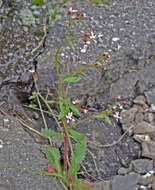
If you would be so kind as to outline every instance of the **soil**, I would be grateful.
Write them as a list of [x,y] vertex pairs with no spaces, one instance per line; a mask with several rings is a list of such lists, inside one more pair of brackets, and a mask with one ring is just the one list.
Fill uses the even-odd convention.
[[[90,0],[82,1],[69,1],[65,4],[61,1],[53,1],[47,0],[44,6],[38,7],[33,5],[28,1],[3,1],[0,12],[0,102],[5,102],[0,106],[1,118],[0,139],[3,143],[3,148],[0,149],[0,161],[6,161],[12,164],[20,165],[21,167],[42,170],[46,167],[47,163],[39,148],[41,143],[47,143],[47,140],[41,138],[29,130],[25,130],[23,126],[18,123],[13,116],[15,112],[26,120],[29,126],[40,131],[43,125],[39,112],[28,109],[22,105],[31,103],[28,98],[35,89],[32,77],[31,70],[35,70],[39,75],[38,85],[41,93],[45,94],[47,89],[55,93],[55,89],[58,84],[54,60],[50,55],[56,54],[56,49],[65,37],[67,26],[67,11],[71,7],[81,13],[85,12],[87,20],[81,22],[78,21],[74,23],[71,31],[71,36],[89,34],[93,32],[95,39],[90,39],[88,44],[81,40],[74,40],[75,51],[67,44],[60,50],[59,63],[62,68],[67,61],[73,70],[90,63],[107,51],[111,59],[97,63],[105,69],[95,68],[91,68],[86,71],[87,76],[82,76],[82,80],[78,83],[72,85],[69,89],[69,95],[72,100],[80,98],[83,104],[83,108],[87,106],[89,112],[76,119],[80,121],[81,119],[103,110],[114,103],[116,99],[120,96],[120,100],[126,102],[122,109],[127,110],[133,107],[133,101],[137,96],[142,95],[155,88],[155,11],[155,5],[154,0],[147,1],[143,0],[117,0],[119,1],[111,0],[107,3],[94,4]],[[104,119],[95,118],[76,126],[76,130],[85,134],[88,139],[88,152],[83,163],[87,171],[93,178],[86,173],[82,174],[80,177],[91,181],[108,180],[117,174],[118,170],[121,166],[127,166],[131,161],[142,157],[142,145],[134,139],[132,135],[125,135],[118,143],[114,143],[123,135],[122,124],[118,118],[111,117],[111,125],[106,123]],[[41,189],[50,189],[51,178],[47,175],[42,178],[35,174],[26,174],[15,169],[0,164],[0,188],[9,190],[24,189],[30,190]],[[33,23],[29,22],[29,26],[24,26],[21,16],[21,11],[26,9],[31,10],[33,18]],[[56,19],[48,26],[46,17],[57,5],[61,7],[58,12]],[[33,33],[38,30],[43,30],[43,25],[46,25],[47,29],[46,38],[40,46],[38,46],[44,36],[41,35],[37,36]],[[49,128],[56,130],[57,127],[52,117],[47,114],[45,114]],[[62,144],[55,142],[62,152],[63,152]],[[30,123],[29,118],[36,121]],[[155,116],[152,122],[154,126]],[[36,46],[38,48],[32,53]],[[118,108],[119,114],[122,110]]]

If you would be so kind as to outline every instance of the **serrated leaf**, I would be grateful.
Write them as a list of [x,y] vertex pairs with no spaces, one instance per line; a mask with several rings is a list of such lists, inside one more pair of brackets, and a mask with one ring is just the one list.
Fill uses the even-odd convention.
[[86,136],[83,134],[76,131],[72,129],[68,129],[68,131],[71,135],[71,136],[77,140],[83,140]]
[[70,104],[69,107],[76,115],[80,116],[80,112],[77,107],[73,106],[75,105]]
[[76,163],[79,164],[83,161],[85,152],[86,152],[86,149],[87,145],[85,140],[82,141],[81,140],[78,144],[77,142],[74,155],[75,157]]
[[44,0],[33,0],[32,3],[32,5],[40,6],[44,4]]
[[38,106],[35,104],[29,104],[29,106],[27,107],[32,108],[36,108]]
[[100,113],[102,114],[98,114],[94,117],[99,118],[104,118],[107,123],[110,124],[111,124],[111,122],[109,118],[105,113]]
[[44,153],[46,156],[48,160],[48,162],[52,164],[59,174],[62,174],[62,171],[60,161],[60,153],[58,149],[57,148],[49,147],[47,148],[43,146],[42,148],[41,146],[41,149]]
[[36,98],[37,94],[33,94],[27,99],[31,100],[35,98]]
[[61,119],[67,115],[67,113],[65,112],[60,112],[59,115],[59,119]]
[[64,80],[62,81],[67,82],[73,82],[74,83],[79,81],[80,79],[81,81],[81,77],[76,76],[74,77],[68,77],[64,78]]
[[59,138],[63,137],[63,134],[53,131],[55,130],[47,129],[42,129],[41,132],[44,136],[49,137],[56,136],[57,137],[61,137]]
[[69,45],[70,45],[73,51],[75,51],[75,48],[73,43],[71,42],[73,41],[69,41]]
[[78,171],[80,168],[79,164],[76,163],[76,159],[74,155],[73,156],[71,162],[71,164],[69,170],[69,175],[72,176],[76,176],[78,172]]

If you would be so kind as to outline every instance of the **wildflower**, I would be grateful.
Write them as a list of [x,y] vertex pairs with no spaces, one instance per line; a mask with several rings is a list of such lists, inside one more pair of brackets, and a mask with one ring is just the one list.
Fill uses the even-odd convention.
[[79,99],[77,99],[71,102],[74,104],[76,104],[81,103],[81,100]]
[[112,116],[115,117],[118,122],[118,119],[123,119],[119,116],[119,112],[115,112],[115,115]]
[[78,13],[77,12],[75,19],[78,20],[80,19],[80,15],[82,14]]
[[74,123],[75,119],[72,117],[73,113],[71,112],[69,112],[67,116],[66,114],[67,123],[70,123],[68,122],[73,121]]
[[79,111],[82,113],[87,113],[89,111],[87,109],[83,108],[79,108]]
[[114,37],[113,36],[112,41],[116,42],[120,39],[118,37]]
[[84,13],[79,14],[81,13],[77,13],[75,19],[78,20],[81,18],[87,17],[86,16],[86,14]]
[[100,66],[98,67],[102,70],[106,70],[106,67],[104,66]]
[[78,11],[77,10],[73,10],[71,6],[68,11],[68,16],[72,14],[70,13],[74,13]]
[[78,56],[77,60],[80,61],[82,58],[82,56]]
[[91,37],[87,34],[84,34],[83,37],[83,41],[86,42],[87,42],[89,37]]
[[102,55],[104,59],[105,60],[109,60],[110,58],[110,56],[108,52],[104,52]]
[[91,32],[90,38],[92,39],[96,39],[96,35],[93,34],[95,33]]
[[121,106],[122,105],[126,104],[126,101],[120,101]]
[[33,70],[29,70],[32,74],[34,80],[37,81],[39,77],[38,76],[37,72],[36,72]]

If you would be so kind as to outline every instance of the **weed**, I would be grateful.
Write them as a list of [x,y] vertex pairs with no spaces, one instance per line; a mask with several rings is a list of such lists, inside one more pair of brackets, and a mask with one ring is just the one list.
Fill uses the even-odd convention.
[[[97,62],[98,61],[104,59],[108,59],[107,55],[99,56],[93,63],[89,64],[71,72],[69,68],[67,68],[67,74],[60,71],[61,66],[58,61],[58,57],[61,49],[63,47],[68,43],[72,48],[75,52],[75,48],[73,44],[73,40],[81,39],[86,43],[91,35],[89,34],[85,34],[81,36],[70,37],[71,27],[75,22],[85,20],[85,14],[81,13],[76,13],[76,15],[72,17],[72,9],[69,9],[68,14],[68,28],[66,37],[62,43],[58,47],[54,56],[57,75],[59,82],[57,92],[58,90],[58,101],[52,100],[48,100],[42,96],[39,90],[37,82],[38,80],[38,76],[36,72],[32,73],[36,89],[36,92],[28,99],[32,100],[37,98],[38,104],[44,121],[45,127],[41,132],[44,136],[48,138],[50,142],[50,146],[42,146],[42,150],[46,156],[48,160],[48,172],[53,174],[55,177],[59,178],[59,183],[64,189],[77,190],[88,189],[92,189],[90,184],[83,184],[79,182],[78,176],[78,172],[81,164],[84,158],[85,153],[87,149],[87,145],[86,136],[82,134],[71,128],[70,121],[76,122],[73,115],[80,117],[82,113],[88,111],[81,108],[77,107],[73,104],[68,96],[68,90],[71,83],[77,83],[82,79],[76,74],[82,73],[91,67],[96,67],[97,69],[101,69]],[[59,133],[50,129],[48,129],[42,109],[40,101],[43,101],[50,113],[56,121],[58,127],[61,129]],[[63,138],[64,151],[63,160],[63,167],[60,161],[62,157],[61,156],[58,148],[52,146],[52,137]],[[96,117],[97,118],[103,118],[107,123],[112,124],[108,116],[108,112],[105,111],[92,116],[90,118]],[[56,15],[56,9],[50,16],[50,20],[54,19]],[[58,109],[54,111],[50,105],[58,105]],[[65,82],[67,85],[64,91],[62,87]],[[32,108],[36,105],[30,104],[30,107]],[[81,123],[87,119],[84,119]],[[71,152],[71,154],[68,153]]]
[[[38,105],[32,103],[28,106],[33,109],[38,106],[41,113],[44,124],[44,127],[41,131],[41,135],[49,139],[49,144],[41,147],[42,152],[45,154],[48,161],[48,165],[47,172],[36,172],[47,175],[53,175],[54,179],[58,186],[64,189],[73,190],[91,190],[92,183],[82,183],[78,178],[78,172],[80,168],[80,165],[84,159],[85,154],[87,150],[87,139],[85,135],[74,130],[73,127],[90,119],[95,118],[103,118],[107,123],[112,124],[109,118],[110,112],[110,107],[106,110],[102,112],[88,117],[76,123],[74,116],[80,117],[84,113],[87,111],[87,110],[77,106],[71,100],[68,95],[68,90],[71,83],[77,83],[82,79],[78,75],[79,73],[84,74],[85,70],[94,67],[97,69],[106,70],[97,63],[103,59],[109,59],[109,56],[105,53],[95,59],[95,61],[71,72],[68,66],[67,69],[67,74],[61,71],[61,66],[58,60],[59,55],[61,50],[67,43],[71,46],[73,51],[75,51],[73,41],[79,39],[83,40],[86,43],[92,34],[86,34],[79,36],[70,36],[71,31],[71,27],[74,23],[86,20],[85,14],[81,13],[77,13],[74,17],[72,9],[69,9],[68,14],[68,28],[66,37],[58,47],[55,54],[53,56],[55,60],[55,64],[58,80],[59,81],[57,90],[58,94],[57,100],[53,99],[49,99],[43,96],[39,90],[37,82],[39,75],[33,70],[32,73],[36,91],[28,98],[31,100],[37,99]],[[43,102],[51,115],[55,120],[61,132],[58,132],[48,128],[45,117],[41,102]],[[63,139],[64,154],[63,157],[63,167],[61,163],[62,157],[58,148],[53,146],[53,137]],[[50,23],[56,17],[57,7],[50,15]],[[33,3],[37,4],[42,1],[33,0]],[[70,121],[75,122],[71,128]],[[30,172],[35,173],[34,171],[30,170],[23,170]],[[63,87],[65,83],[66,85],[65,90]],[[16,167],[20,169],[22,168]],[[55,109],[52,108],[55,107]]]

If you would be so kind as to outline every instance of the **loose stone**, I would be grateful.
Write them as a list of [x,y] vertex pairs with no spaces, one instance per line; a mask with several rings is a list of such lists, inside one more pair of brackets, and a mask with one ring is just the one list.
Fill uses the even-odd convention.
[[132,173],[128,174],[124,176],[122,176],[118,175],[113,178],[112,183],[112,190],[130,190],[134,188],[138,183],[141,177],[140,174],[135,173]]
[[135,160],[131,162],[131,166],[133,170],[134,171],[140,174],[145,174],[153,169],[153,166],[152,161],[145,159],[139,159]]

